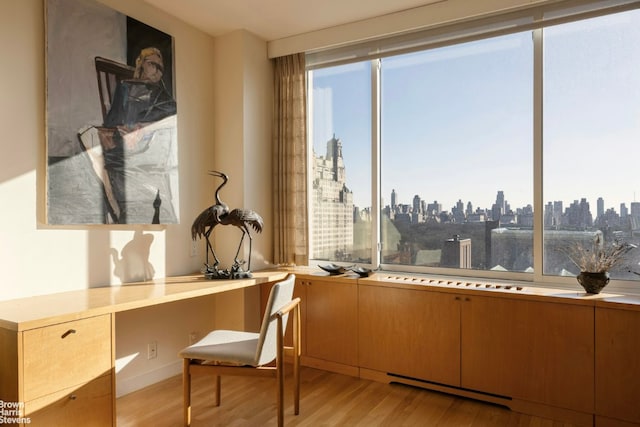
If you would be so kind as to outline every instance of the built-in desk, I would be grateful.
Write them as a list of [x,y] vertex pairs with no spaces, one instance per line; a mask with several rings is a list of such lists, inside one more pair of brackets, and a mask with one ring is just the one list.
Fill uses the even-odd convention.
[[286,271],[254,272],[254,278],[238,280],[205,280],[201,274],[160,279],[144,282],[58,293],[0,302],[0,399],[3,403],[0,413],[4,424],[16,424],[19,418],[33,426],[73,425],[94,426],[115,426],[115,313],[220,293],[280,280],[286,276]]

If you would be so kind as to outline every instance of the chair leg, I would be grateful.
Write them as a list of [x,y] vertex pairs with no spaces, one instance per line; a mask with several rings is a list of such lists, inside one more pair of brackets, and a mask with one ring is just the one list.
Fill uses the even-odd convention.
[[299,416],[300,384],[300,317],[299,306],[296,306],[294,310],[293,327],[293,363],[294,385],[294,414]]
[[216,375],[215,379],[216,383],[216,398],[215,400],[216,406],[220,406],[221,400],[221,377],[220,375]]
[[276,360],[277,393],[278,427],[284,427],[284,371],[283,330],[283,326],[282,317],[277,317],[278,325]]
[[190,359],[185,358],[183,361],[183,410],[184,426],[189,427],[191,424],[191,386],[190,363]]

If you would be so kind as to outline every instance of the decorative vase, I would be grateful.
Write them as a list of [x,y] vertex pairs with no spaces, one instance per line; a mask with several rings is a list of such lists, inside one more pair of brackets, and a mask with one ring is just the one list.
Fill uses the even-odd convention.
[[588,294],[597,294],[609,283],[610,279],[609,272],[581,272],[577,277],[578,281]]

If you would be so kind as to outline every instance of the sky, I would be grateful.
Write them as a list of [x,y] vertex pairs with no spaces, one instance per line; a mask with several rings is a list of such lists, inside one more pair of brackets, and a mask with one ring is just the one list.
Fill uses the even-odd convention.
[[[411,204],[414,194],[430,203],[436,200],[448,211],[460,199],[476,208],[490,208],[501,189],[513,209],[533,203],[533,43],[531,31],[384,59],[381,68],[381,175],[383,204],[389,204],[391,191],[395,189],[401,203]],[[597,197],[604,197],[606,208],[612,207],[619,212],[619,204],[640,200],[638,161],[640,150],[640,12],[634,11],[544,29],[543,108],[543,202],[562,200],[566,205],[586,197],[595,216]],[[326,142],[334,135],[342,140],[348,186],[354,191],[354,203],[360,207],[371,206],[370,185],[371,157],[370,64],[366,62],[313,71],[313,138],[316,154],[325,154]]]

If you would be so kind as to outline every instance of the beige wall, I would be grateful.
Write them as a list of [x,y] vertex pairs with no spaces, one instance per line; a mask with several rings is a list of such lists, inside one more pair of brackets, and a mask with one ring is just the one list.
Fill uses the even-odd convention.
[[[271,67],[266,55],[266,43],[243,31],[219,41],[138,0],[103,0],[105,4],[173,36],[178,114],[180,205],[181,224],[162,226],[77,226],[55,227],[45,225],[45,112],[44,11],[43,0],[3,0],[0,4],[0,50],[3,56],[0,83],[2,91],[0,122],[3,130],[0,142],[0,300],[107,285],[119,286],[121,281],[114,273],[113,252],[120,258],[126,245],[133,246],[133,254],[125,260],[134,269],[148,261],[156,278],[198,272],[204,259],[202,242],[198,242],[198,256],[192,258],[190,227],[195,216],[213,201],[213,181],[205,171],[218,166],[233,178],[224,196],[231,207],[240,207],[246,203],[264,216],[268,228],[271,208],[269,196],[270,168]],[[243,304],[257,307],[257,293],[229,297],[234,303],[227,317],[218,312],[218,307],[228,307],[213,298],[118,314],[116,318],[117,337],[116,352],[119,360],[118,395],[180,372],[179,349],[187,344],[190,331],[200,334],[213,327],[217,318],[225,321],[226,326],[250,326],[256,322],[255,316],[244,317]],[[264,268],[270,258],[270,231],[255,238],[253,269]],[[218,247],[236,247],[239,236],[229,231],[228,235],[215,238]],[[143,246],[136,246],[135,233],[153,238],[147,260]],[[158,342],[158,359],[147,360],[147,343]]]

